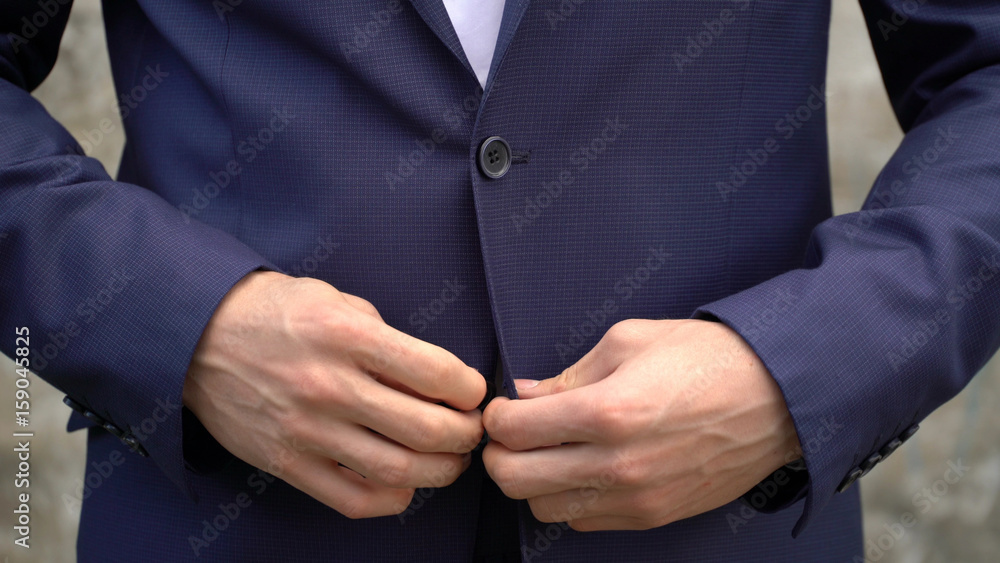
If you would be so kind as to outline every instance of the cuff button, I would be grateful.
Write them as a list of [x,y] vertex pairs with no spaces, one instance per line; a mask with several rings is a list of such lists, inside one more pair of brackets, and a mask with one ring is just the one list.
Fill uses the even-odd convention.
[[836,490],[837,493],[841,493],[848,489],[849,487],[863,475],[864,471],[859,468],[855,468],[849,475],[845,477]]

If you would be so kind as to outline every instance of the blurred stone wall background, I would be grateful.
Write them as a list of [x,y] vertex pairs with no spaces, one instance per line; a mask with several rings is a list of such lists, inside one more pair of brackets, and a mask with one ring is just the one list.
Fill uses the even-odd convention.
[[[1000,560],[1000,372],[1000,360],[994,359],[961,395],[930,416],[913,439],[862,481],[868,560],[895,562],[983,562]],[[835,0],[828,88],[831,155],[835,212],[842,213],[858,210],[877,173],[903,137],[890,109],[856,0]],[[11,479],[13,410],[11,400],[0,401],[3,478],[0,485],[0,557],[7,561],[73,562],[77,524],[84,466],[84,433],[67,434],[64,429],[69,410],[61,404],[62,394],[35,377],[32,383],[32,463],[31,490],[32,532],[30,552],[13,547],[12,514],[16,492]],[[114,105],[115,94],[107,58],[99,0],[76,0],[55,70],[34,95],[114,175],[124,140]],[[0,357],[0,377],[6,394],[13,391],[13,363]],[[949,464],[969,466],[957,483],[944,481]],[[95,133],[102,119],[112,119],[111,133]],[[912,513],[915,523],[904,516]]]

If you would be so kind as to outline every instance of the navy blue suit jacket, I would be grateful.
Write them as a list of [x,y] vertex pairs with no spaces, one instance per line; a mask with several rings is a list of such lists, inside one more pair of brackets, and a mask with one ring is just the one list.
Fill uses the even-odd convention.
[[[204,430],[179,405],[186,368],[204,326],[225,293],[245,274],[264,267],[319,278],[372,302],[390,325],[443,347],[487,375],[502,356],[506,380],[553,377],[592,347],[612,323],[626,318],[713,318],[728,323],[750,343],[781,386],[804,448],[808,480],[800,490],[755,502],[769,514],[735,503],[656,530],[583,534],[537,522],[522,503],[519,526],[526,560],[673,561],[844,561],[862,553],[857,487],[835,492],[897,446],[918,421],[959,391],[999,346],[1000,276],[1000,3],[983,1],[917,2],[897,14],[888,0],[861,0],[889,92],[906,139],[876,181],[863,211],[831,218],[824,93],[829,3],[774,0],[602,2],[508,0],[488,84],[480,89],[440,0],[301,2],[107,0],[103,12],[128,143],[116,181],[28,94],[52,68],[69,8],[64,1],[5,0],[0,11],[0,194],[0,349],[13,357],[14,326],[31,328],[31,366],[90,415],[88,472],[113,458],[119,463],[84,500],[79,545],[80,561],[295,561],[468,560],[472,555],[483,471],[474,467],[452,486],[422,493],[406,516],[351,521],[265,473],[205,450]],[[493,134],[508,140],[515,162],[501,179],[486,178],[475,163],[478,145]]]

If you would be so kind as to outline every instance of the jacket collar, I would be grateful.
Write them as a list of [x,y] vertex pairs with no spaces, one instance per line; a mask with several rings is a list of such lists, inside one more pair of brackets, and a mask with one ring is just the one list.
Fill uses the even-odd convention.
[[[474,72],[465,54],[442,0],[409,0],[415,9],[425,22],[474,78]],[[488,88],[499,62],[502,58],[513,37],[530,0],[506,0],[503,16],[489,76],[486,83]]]

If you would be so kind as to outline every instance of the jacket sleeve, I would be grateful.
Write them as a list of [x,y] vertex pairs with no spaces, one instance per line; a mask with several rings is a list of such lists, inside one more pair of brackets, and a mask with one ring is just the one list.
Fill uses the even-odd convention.
[[861,0],[886,87],[906,137],[877,179],[861,211],[828,219],[814,229],[802,267],[700,308],[695,317],[720,319],[742,335],[763,360],[784,393],[802,444],[809,478],[799,497],[806,496],[803,514],[792,533],[796,536],[827,502],[900,445],[924,417],[959,392],[1000,346],[1000,65],[1000,3],[973,0],[892,2],[888,0]]
[[5,0],[0,8],[0,310],[0,351],[15,358],[15,330],[26,326],[30,332],[30,370],[67,394],[87,415],[150,456],[172,481],[190,494],[183,453],[181,391],[190,358],[208,320],[226,292],[249,271],[269,267],[266,260],[229,235],[192,220],[188,222],[176,208],[143,187],[113,181],[98,162],[84,156],[74,139],[28,94],[51,70],[69,11],[68,1],[39,3],[34,0]]

